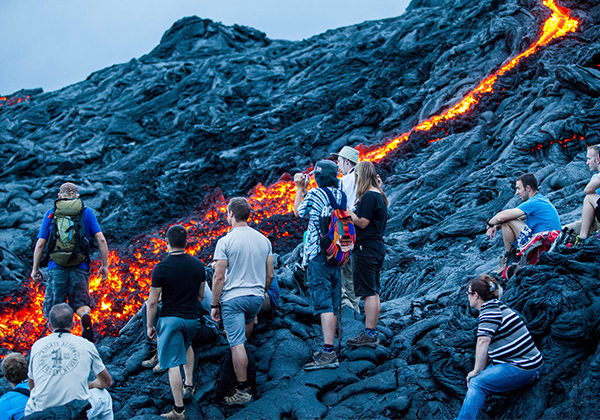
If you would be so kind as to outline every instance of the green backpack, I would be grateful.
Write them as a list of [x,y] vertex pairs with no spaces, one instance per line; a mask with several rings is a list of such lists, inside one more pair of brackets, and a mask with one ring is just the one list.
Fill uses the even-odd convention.
[[46,250],[48,258],[55,262],[57,265],[65,267],[75,267],[85,261],[89,262],[89,241],[86,237],[84,223],[84,206],[82,200],[78,199],[57,199],[55,202],[54,211],[52,217],[51,230],[48,243]]

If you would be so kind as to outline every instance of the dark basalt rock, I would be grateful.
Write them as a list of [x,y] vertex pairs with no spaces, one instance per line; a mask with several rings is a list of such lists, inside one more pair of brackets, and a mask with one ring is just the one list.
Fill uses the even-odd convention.
[[[60,182],[76,181],[85,203],[95,211],[112,247],[127,247],[129,241],[195,211],[205,198],[222,191],[226,197],[245,194],[259,182],[269,185],[286,173],[301,170],[345,145],[376,144],[410,130],[415,124],[454,105],[493,70],[534,43],[549,12],[540,1],[415,0],[403,16],[333,30],[300,42],[269,40],[261,31],[239,26],[230,27],[195,17],[182,19],[166,32],[158,46],[146,56],[93,73],[86,80],[55,92],[22,91],[30,100],[0,108],[0,293],[9,300],[30,270],[33,241],[45,211],[51,207]],[[386,244],[388,252],[382,278],[381,346],[376,349],[349,349],[343,344],[340,368],[307,373],[301,369],[321,343],[318,317],[313,317],[298,269],[302,225],[286,214],[264,221],[260,229],[292,232],[290,237],[271,236],[281,261],[276,273],[282,287],[281,307],[274,319],[262,321],[248,344],[257,360],[259,399],[245,407],[226,407],[215,402],[211,391],[218,377],[218,362],[228,347],[224,337],[196,348],[195,382],[199,390],[188,407],[190,418],[280,419],[285,418],[451,418],[457,415],[466,389],[465,376],[473,365],[476,319],[463,294],[466,279],[495,269],[502,242],[484,237],[485,220],[498,211],[520,203],[513,190],[516,176],[531,171],[541,183],[541,192],[556,205],[564,225],[578,219],[589,172],[585,164],[585,145],[600,143],[599,1],[560,1],[581,22],[578,31],[552,42],[499,79],[492,93],[484,95],[475,108],[429,132],[420,132],[378,164],[390,202]],[[561,249],[540,259],[539,265],[522,269],[505,284],[505,302],[522,314],[546,360],[542,380],[517,392],[487,399],[483,416],[509,418],[599,418],[600,356],[599,240],[591,237],[580,250]],[[116,383],[111,388],[116,418],[153,419],[172,405],[167,374],[156,375],[139,367],[147,354],[140,319],[134,319],[118,337],[105,337],[96,345]],[[343,341],[361,331],[363,319],[346,308],[342,313]],[[208,258],[210,246],[200,254]]]

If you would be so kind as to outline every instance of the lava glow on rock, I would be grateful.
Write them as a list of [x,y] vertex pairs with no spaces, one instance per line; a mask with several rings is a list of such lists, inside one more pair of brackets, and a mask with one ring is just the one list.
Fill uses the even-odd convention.
[[[109,251],[110,278],[103,282],[97,277],[90,279],[90,290],[95,304],[92,316],[98,335],[117,335],[120,329],[140,308],[149,290],[151,273],[154,267],[166,254],[165,234],[169,226],[165,226],[158,231],[136,239],[128,248]],[[552,15],[545,21],[539,40],[524,52],[513,58],[486,78],[459,102],[451,108],[422,122],[411,130],[376,148],[361,148],[362,160],[378,162],[408,139],[411,133],[418,131],[424,132],[471,110],[478,102],[483,94],[493,92],[494,85],[498,78],[515,67],[521,60],[533,54],[551,41],[577,29],[579,23],[569,15],[569,11],[556,5],[554,0],[543,0],[544,5],[551,9]],[[44,295],[44,286],[28,278],[20,289],[1,303],[2,311],[0,315],[0,347],[25,353],[44,332],[45,319],[42,314]],[[209,262],[215,241],[227,232],[226,213],[227,199],[218,191],[207,197],[200,206],[202,210],[193,216],[179,221],[188,231],[188,253],[199,255],[204,262]],[[288,174],[269,187],[259,184],[250,192],[248,198],[254,210],[250,221],[255,225],[293,211],[295,187]],[[290,231],[273,222],[263,233],[283,240],[291,235]],[[4,104],[12,105],[26,99],[20,98],[11,104],[12,99],[0,97],[0,107]],[[97,263],[91,269],[97,273]]]
[[24,96],[26,97],[8,97],[0,96],[0,107],[5,106],[10,106],[15,105],[21,102],[26,101],[29,99],[29,95]]

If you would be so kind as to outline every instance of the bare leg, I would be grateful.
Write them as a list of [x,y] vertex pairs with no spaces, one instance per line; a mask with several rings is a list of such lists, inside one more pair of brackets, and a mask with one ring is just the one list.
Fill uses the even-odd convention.
[[183,386],[182,379],[179,366],[175,367],[169,368],[168,372],[170,385],[174,399],[175,405],[179,407],[184,407],[183,398]]
[[334,344],[337,319],[333,312],[327,312],[320,315],[323,334],[323,344],[333,345]]
[[247,372],[248,362],[247,355],[244,344],[240,344],[235,346],[231,347],[233,365],[236,376],[238,382],[243,382],[247,381]]
[[254,322],[250,322],[250,323],[245,324],[245,335],[246,339],[250,339],[249,338],[253,330],[254,324]]
[[519,220],[511,220],[501,225],[503,240],[506,252],[508,253],[512,248],[512,243],[515,242],[519,234],[525,225],[523,221]]
[[595,210],[597,202],[600,197],[598,194],[590,194],[585,197],[582,210],[580,238],[582,239],[586,239],[594,223],[595,215]]
[[376,329],[380,313],[380,309],[381,307],[380,302],[380,298],[379,294],[375,294],[377,295],[366,297],[364,298],[365,320],[365,325],[367,329]]
[[191,346],[187,349],[186,354],[186,363],[184,366],[185,381],[185,385],[192,386],[193,384],[193,379],[194,361],[195,361],[194,357],[194,353],[192,348]]
[[90,306],[84,305],[79,307],[76,310],[76,314],[81,318],[84,314],[88,313],[89,314],[91,310]]

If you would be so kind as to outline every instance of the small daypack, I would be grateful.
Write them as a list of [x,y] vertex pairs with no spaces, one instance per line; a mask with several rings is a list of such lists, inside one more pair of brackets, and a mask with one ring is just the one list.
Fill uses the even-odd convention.
[[327,195],[333,210],[331,216],[325,217],[321,217],[320,223],[321,233],[321,249],[330,265],[339,266],[345,265],[348,261],[352,252],[356,238],[356,234],[355,227],[350,216],[346,213],[347,199],[345,194],[342,190],[342,201],[341,206],[338,205],[331,191],[327,188],[321,188]]
[[[219,402],[223,400],[223,398],[232,394],[237,385],[237,380],[234,369],[233,364],[231,351],[227,351],[220,362],[220,367],[219,378],[215,385],[215,396]],[[256,400],[258,396],[257,394],[256,379],[257,368],[255,359],[252,353],[247,348],[246,350],[248,359],[247,378],[253,398]]]
[[60,266],[67,267],[75,267],[85,261],[89,261],[89,241],[85,233],[84,220],[84,211],[85,207],[81,199],[56,199],[54,209],[52,216],[51,229],[48,243],[46,249],[47,257]]

